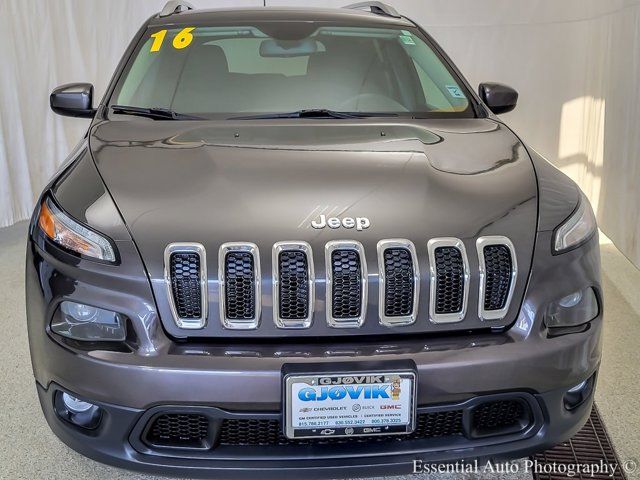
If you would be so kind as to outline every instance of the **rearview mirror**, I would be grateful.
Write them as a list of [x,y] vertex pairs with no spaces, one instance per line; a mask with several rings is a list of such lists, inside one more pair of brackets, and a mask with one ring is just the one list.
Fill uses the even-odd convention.
[[485,103],[494,114],[502,114],[513,110],[516,106],[518,98],[518,92],[514,89],[508,86],[498,83],[482,83],[479,87],[479,94],[484,103]]
[[319,50],[317,41],[308,38],[301,40],[278,40],[268,39],[261,42],[259,53],[261,57],[270,58],[289,58],[312,55]]
[[74,83],[61,86],[54,89],[50,96],[50,104],[51,108],[55,113],[60,115],[81,118],[93,118],[96,112],[93,108],[93,85],[86,83]]

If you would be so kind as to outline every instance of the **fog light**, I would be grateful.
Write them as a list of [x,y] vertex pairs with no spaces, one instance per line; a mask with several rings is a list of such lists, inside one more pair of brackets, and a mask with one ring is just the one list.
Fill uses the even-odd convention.
[[88,305],[69,301],[61,302],[60,308],[56,313],[51,323],[51,330],[56,334],[79,341],[125,341],[126,333],[124,317],[117,313]]
[[592,394],[595,382],[595,373],[593,376],[569,389],[564,396],[564,407],[568,410],[572,410],[583,404]]
[[567,393],[578,393],[586,386],[587,382],[586,380],[568,390]]
[[76,413],[82,413],[87,411],[91,409],[94,405],[90,403],[81,400],[66,393],[62,393],[62,399],[64,404],[71,412]]
[[78,398],[65,392],[57,391],[54,398],[54,407],[59,417],[68,422],[84,429],[91,430],[99,426],[102,416],[102,410],[99,406]]
[[589,322],[596,318],[599,313],[599,307],[595,292],[593,288],[587,288],[587,289],[575,292],[562,298],[556,302],[551,303],[548,308],[546,313],[545,320],[546,325],[551,328],[579,326]]

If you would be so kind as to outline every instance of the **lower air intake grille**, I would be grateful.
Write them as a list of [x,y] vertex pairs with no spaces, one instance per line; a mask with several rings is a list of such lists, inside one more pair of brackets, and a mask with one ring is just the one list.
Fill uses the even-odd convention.
[[202,317],[202,303],[200,278],[201,272],[201,259],[199,253],[189,252],[173,252],[170,256],[170,270],[171,288],[177,315],[180,319],[197,319]]
[[225,261],[225,314],[227,319],[232,320],[248,320],[255,319],[256,313],[256,304],[254,256],[249,252],[237,251],[231,251],[226,254]]
[[484,309],[488,311],[495,310],[499,310],[505,307],[511,283],[512,265],[511,253],[509,249],[506,245],[489,245],[484,247],[483,252],[486,271],[486,285],[484,293]]
[[265,446],[337,444],[392,441],[455,436],[463,434],[462,409],[453,411],[418,414],[416,428],[412,434],[400,436],[385,435],[369,437],[352,437],[294,440],[287,439],[282,433],[282,426],[280,420],[264,419],[248,419],[244,420],[228,419],[223,420],[220,436],[220,445],[249,446]]
[[405,248],[388,248],[384,252],[385,286],[384,311],[386,316],[393,317],[411,315],[414,307],[413,303],[414,295],[414,278],[413,263],[411,252]]
[[461,252],[458,248],[445,246],[436,248],[434,253],[435,257],[436,280],[435,309],[435,314],[448,314],[461,312],[463,308],[464,294],[464,266]]
[[530,409],[526,403],[518,400],[500,400],[480,404],[472,410],[472,430],[474,436],[479,437],[516,432],[522,430],[528,426],[532,420]]
[[306,319],[309,314],[309,302],[310,298],[309,285],[309,274],[308,261],[306,253],[301,251],[282,251],[279,255],[278,263],[279,279],[279,314],[281,319],[288,320],[297,320]]
[[332,286],[332,317],[339,319],[345,319],[360,317],[362,307],[361,303],[362,299],[362,279],[360,257],[359,253],[354,250],[338,249],[331,252],[331,263],[333,283]]
[[190,414],[176,413],[174,414],[164,414],[157,416],[147,431],[145,438],[146,443],[156,447],[175,448],[206,449],[211,447],[209,421],[206,416],[198,414]]

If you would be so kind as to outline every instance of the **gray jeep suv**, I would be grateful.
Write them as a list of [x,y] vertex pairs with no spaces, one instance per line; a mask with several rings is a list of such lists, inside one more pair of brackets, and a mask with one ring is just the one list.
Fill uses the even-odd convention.
[[93,119],[86,134],[40,197],[30,227],[26,271],[29,340],[38,395],[49,426],[67,445],[91,458],[118,466],[177,475],[264,478],[361,476],[411,472],[415,462],[522,457],[572,437],[589,416],[600,358],[602,310],[597,229],[591,207],[576,185],[532,150],[494,114],[514,109],[518,93],[502,84],[484,83],[477,96],[435,41],[416,24],[384,4],[373,2],[336,9],[273,8],[195,11],[189,4],[173,1],[143,25],[126,52],[101,103],[93,109],[91,84],[64,85],[51,94],[51,108],[60,114]]

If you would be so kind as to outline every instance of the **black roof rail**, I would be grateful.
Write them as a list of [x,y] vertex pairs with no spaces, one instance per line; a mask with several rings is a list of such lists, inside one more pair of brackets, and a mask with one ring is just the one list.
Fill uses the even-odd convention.
[[366,10],[368,9],[371,13],[379,15],[387,16],[395,18],[403,18],[393,7],[379,1],[365,1],[348,5],[342,8],[358,10]]
[[191,4],[185,1],[177,0],[169,0],[159,14],[160,18],[170,16],[174,14],[189,10],[194,10],[195,7]]

